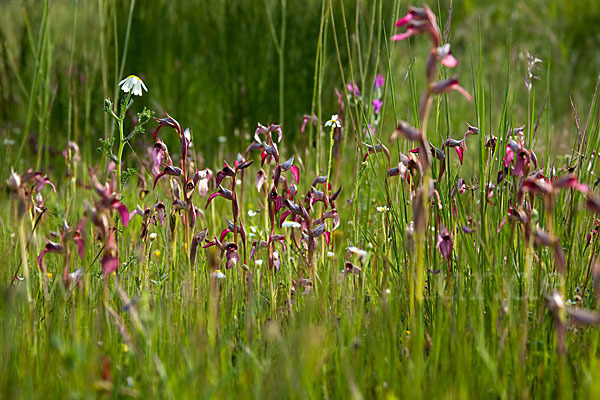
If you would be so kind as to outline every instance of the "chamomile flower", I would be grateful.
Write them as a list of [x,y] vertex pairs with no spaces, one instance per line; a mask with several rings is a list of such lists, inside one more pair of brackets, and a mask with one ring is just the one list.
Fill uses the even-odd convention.
[[299,223],[295,221],[286,221],[281,224],[282,228],[294,228],[298,229],[302,228],[302,225]]
[[330,126],[334,128],[341,128],[341,123],[337,114],[333,114],[335,115],[332,115],[331,119],[329,120],[325,123],[325,127],[329,127]]
[[211,273],[211,277],[217,279],[222,279],[226,278],[225,274],[221,272],[222,271],[218,269]]
[[128,94],[131,90],[133,95],[142,96],[143,93],[142,88],[147,92],[148,90],[144,83],[138,76],[134,75],[129,75],[128,77],[119,82],[119,85],[123,91]]

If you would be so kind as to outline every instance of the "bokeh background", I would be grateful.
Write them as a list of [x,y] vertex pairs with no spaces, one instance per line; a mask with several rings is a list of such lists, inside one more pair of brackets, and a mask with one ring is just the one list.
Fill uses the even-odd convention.
[[[196,147],[211,163],[219,135],[231,142],[245,141],[257,122],[280,122],[294,146],[305,147],[309,139],[300,132],[303,114],[310,113],[315,85],[315,65],[322,13],[332,10],[335,24],[327,23],[324,29],[324,55],[320,69],[320,120],[325,120],[338,109],[333,89],[342,87],[341,70],[349,81],[351,63],[356,76],[362,70],[361,91],[377,72],[394,76],[398,116],[405,119],[412,95],[403,80],[413,60],[406,47],[394,44],[387,48],[385,38],[394,33],[393,22],[410,5],[400,1],[242,0],[139,0],[134,2],[111,0],[3,0],[0,21],[0,136],[5,160],[24,168],[31,158],[50,168],[69,138],[77,140],[86,156],[97,157],[98,139],[112,132],[102,110],[104,98],[118,95],[116,83],[130,72],[142,76],[150,90],[135,107],[145,104],[159,114],[166,110],[192,129]],[[488,87],[488,108],[500,107],[506,84],[507,58],[510,62],[515,125],[524,124],[528,100],[524,82],[527,51],[544,61],[537,70],[536,101],[539,108],[549,94],[552,144],[567,149],[575,134],[569,95],[580,109],[587,108],[600,68],[600,2],[593,0],[545,0],[509,1],[442,1],[430,5],[442,15],[442,25],[446,24],[451,6],[451,44],[461,63],[459,74],[464,87],[471,90],[481,34],[483,71]],[[341,69],[332,31],[338,35]],[[475,106],[457,104],[475,116]],[[393,115],[387,112],[387,126],[391,132]],[[368,47],[372,33],[381,39]],[[385,61],[388,49],[392,53],[389,64]],[[546,80],[549,61],[551,81]],[[3,163],[3,177],[10,163]],[[374,67],[378,52],[382,57]],[[130,28],[127,23],[132,5]],[[416,64],[424,62],[417,55]],[[389,97],[384,107],[389,110]],[[344,26],[348,27],[348,43]]]

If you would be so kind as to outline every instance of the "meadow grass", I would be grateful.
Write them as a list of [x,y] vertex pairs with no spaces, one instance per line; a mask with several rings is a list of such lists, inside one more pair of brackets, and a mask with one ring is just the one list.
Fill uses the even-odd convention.
[[[7,257],[0,271],[0,392],[2,398],[88,398],[100,396],[146,398],[599,398],[600,369],[597,300],[600,290],[596,181],[599,124],[597,55],[585,51],[599,39],[592,25],[600,10],[594,0],[571,6],[558,1],[491,5],[472,2],[430,4],[438,18],[442,42],[450,42],[459,66],[424,76],[431,47],[427,34],[396,43],[390,37],[405,30],[393,26],[409,9],[399,1],[279,1],[94,2],[7,1],[1,29],[2,137],[4,187],[0,247]],[[130,73],[138,73],[149,88],[125,113],[119,101],[126,97],[117,83]],[[430,85],[455,74],[473,102],[453,92],[421,97]],[[171,118],[145,124],[145,132],[133,130],[145,106],[161,119],[165,110],[181,124],[180,132]],[[64,246],[36,263],[47,238]],[[527,51],[543,60],[530,68],[532,87],[526,88]],[[37,185],[46,173],[57,189],[45,186],[36,200]],[[122,203],[132,212],[138,204],[148,217],[119,213]],[[158,124],[164,145],[156,147],[151,135]],[[479,130],[456,145],[468,129],[467,122]],[[299,181],[294,195],[292,165],[298,167]],[[86,242],[79,259],[75,232]],[[123,190],[101,186],[118,178]],[[181,169],[156,178],[166,165]],[[301,225],[280,224],[282,213],[290,210],[287,220]],[[25,179],[29,166],[43,174]],[[151,155],[153,149],[163,155],[160,166]],[[255,123],[264,123],[256,143]],[[531,40],[527,35],[545,35],[548,40]],[[261,170],[265,184],[254,186]],[[232,231],[220,238],[230,219]],[[261,150],[245,151],[253,141]],[[377,113],[372,100],[383,101]],[[454,149],[463,149],[463,163]],[[164,224],[158,211],[164,204]]]

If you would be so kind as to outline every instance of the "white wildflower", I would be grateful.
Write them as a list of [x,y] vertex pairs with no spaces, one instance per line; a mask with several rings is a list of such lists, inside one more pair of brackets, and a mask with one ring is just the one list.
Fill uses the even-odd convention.
[[335,115],[332,115],[331,119],[329,120],[325,123],[325,127],[341,128],[341,123],[337,114],[333,114]]
[[222,271],[218,269],[209,275],[213,278],[218,279],[224,279],[226,278],[225,274],[221,272]]
[[146,91],[148,90],[144,83],[138,76],[134,75],[130,75],[118,83],[122,91],[128,94],[131,90],[133,95],[142,96],[143,93],[142,88]]
[[282,228],[294,228],[298,229],[302,228],[302,225],[299,223],[295,221],[284,221],[282,224]]

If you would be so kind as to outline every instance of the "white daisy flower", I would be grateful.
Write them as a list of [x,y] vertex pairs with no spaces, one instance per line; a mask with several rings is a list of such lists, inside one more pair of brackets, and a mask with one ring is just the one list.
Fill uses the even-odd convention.
[[131,90],[133,95],[142,96],[143,93],[142,88],[147,92],[148,90],[144,83],[138,76],[134,75],[130,75],[118,83],[122,91],[128,94]]
[[281,226],[283,227],[281,228],[294,228],[298,229],[302,228],[302,225],[299,223],[295,221],[284,221]]
[[221,270],[218,269],[211,273],[211,277],[213,278],[220,279],[224,279],[226,278],[225,274],[222,273]]
[[257,266],[261,266],[263,264],[263,260],[261,259],[257,259],[255,262],[255,263]]
[[327,127],[331,126],[334,128],[341,128],[341,123],[337,114],[333,114],[335,115],[332,115],[331,119],[329,120],[325,123],[325,127]]
[[349,246],[348,248],[347,246],[347,251],[355,255],[359,258],[359,260],[363,261],[367,258],[368,254],[366,251],[359,248],[355,246]]
[[382,213],[388,212],[389,210],[390,209],[386,206],[379,206],[375,209],[379,212]]

